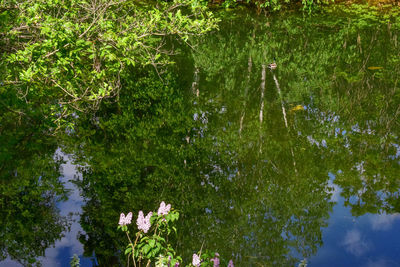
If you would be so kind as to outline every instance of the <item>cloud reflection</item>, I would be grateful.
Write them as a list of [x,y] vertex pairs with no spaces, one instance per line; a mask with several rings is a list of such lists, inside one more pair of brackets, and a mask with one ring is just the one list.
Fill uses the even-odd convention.
[[370,220],[372,227],[373,230],[378,230],[380,231],[389,230],[391,229],[394,222],[398,219],[400,219],[400,215],[399,213],[393,214],[388,214],[384,213],[384,214],[375,215],[371,215],[370,218]]
[[361,256],[367,252],[371,250],[372,246],[369,242],[363,239],[359,230],[355,229],[347,232],[342,244],[345,247],[346,251],[358,257]]

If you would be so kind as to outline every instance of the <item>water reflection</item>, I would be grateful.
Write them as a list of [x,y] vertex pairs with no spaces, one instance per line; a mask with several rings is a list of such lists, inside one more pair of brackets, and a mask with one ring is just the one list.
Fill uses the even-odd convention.
[[[398,141],[398,95],[394,92],[398,85],[388,75],[400,72],[396,64],[371,72],[365,67],[377,60],[375,51],[386,51],[386,56],[397,53],[390,41],[382,43],[376,34],[371,37],[366,29],[357,29],[340,19],[315,22],[315,18],[260,18],[245,15],[225,21],[221,31],[199,41],[196,51],[191,54],[194,62],[178,61],[182,69],[179,82],[172,78],[163,84],[152,79],[151,85],[128,83],[132,91],[121,94],[118,116],[109,116],[110,109],[98,114],[101,126],[84,125],[77,133],[75,154],[78,162],[87,163],[91,168],[85,171],[80,186],[86,200],[81,223],[87,233],[84,241],[86,253],[94,251],[101,265],[121,264],[125,261],[114,254],[126,241],[114,231],[119,211],[153,209],[162,199],[181,210],[183,217],[179,226],[181,235],[175,240],[179,251],[188,257],[204,242],[204,246],[234,260],[239,266],[262,265],[293,265],[305,258],[324,265],[333,259],[320,256],[325,250],[324,241],[331,245],[332,240],[322,238],[344,218],[351,220],[335,231],[334,252],[345,251],[343,262],[380,252],[366,236],[371,236],[371,231],[351,226],[356,217],[368,213],[394,215],[398,210],[398,159],[394,150]],[[137,98],[133,92],[139,87],[152,97],[152,104],[146,110],[142,109],[145,99]],[[270,71],[265,66],[273,57],[277,57],[278,69]],[[188,88],[191,101],[178,85]],[[387,33],[378,31],[382,38],[387,38]],[[323,28],[321,32],[314,31],[315,26]],[[370,42],[381,50],[371,49]],[[364,42],[356,42],[359,34]],[[371,262],[383,260],[376,256]]]
[[385,213],[379,214],[368,214],[358,217],[353,217],[350,208],[343,205],[345,201],[342,197],[338,197],[338,203],[334,208],[332,215],[329,221],[329,227],[323,231],[323,238],[324,244],[319,250],[317,254],[309,260],[309,266],[373,266],[399,266],[400,259],[397,248],[397,237],[396,230],[400,225],[400,213],[390,214]]
[[[52,156],[51,149],[38,154],[34,154],[32,160],[28,161],[26,166],[21,164],[21,161],[16,161],[17,165],[11,182],[6,182],[7,177],[3,176],[6,187],[2,193],[2,203],[8,204],[2,211],[5,218],[2,224],[1,241],[4,260],[0,262],[0,266],[69,266],[72,254],[83,255],[83,246],[76,237],[83,231],[77,222],[81,210],[82,200],[77,189],[70,181],[79,178],[74,165],[69,158],[58,149]],[[81,257],[81,262],[85,267],[91,262],[88,258]],[[9,163],[6,167],[12,167]]]
[[[65,230],[57,220],[71,211],[81,212],[79,219],[80,226],[73,225],[72,234],[56,243],[57,249],[48,251],[60,265],[73,253],[95,256],[100,266],[116,266],[126,264],[120,250],[126,246],[125,237],[116,230],[120,211],[154,210],[160,201],[166,201],[181,211],[179,235],[171,241],[187,259],[202,246],[218,252],[224,258],[233,259],[237,266],[292,266],[307,258],[311,266],[351,266],[385,264],[393,266],[399,261],[394,232],[399,225],[399,129],[400,99],[397,80],[400,76],[397,43],[399,29],[378,23],[359,28],[361,18],[337,17],[316,16],[311,18],[295,15],[283,17],[259,17],[248,13],[226,15],[220,31],[197,41],[196,50],[187,52],[177,59],[177,75],[165,75],[162,82],[155,73],[146,73],[144,78],[133,77],[125,82],[119,103],[105,105],[95,114],[80,117],[74,133],[62,137],[62,147],[72,158],[82,176],[74,178],[74,184],[79,188],[82,199],[74,193],[67,202],[58,206],[64,213],[58,214],[55,195],[46,199],[54,222],[46,222],[45,227],[56,227],[51,235],[36,238],[48,242],[32,258],[39,256]],[[52,167],[39,181],[47,181],[44,177],[59,177],[60,161],[56,167],[47,153],[46,160],[40,161],[32,157],[33,171]],[[40,209],[42,193],[49,189],[28,179],[35,176],[30,173],[27,179],[34,190],[16,190],[11,199],[19,199],[22,193],[39,191],[34,195],[29,195],[29,203],[38,198]],[[24,260],[25,251],[10,254],[10,242],[2,245],[14,259]],[[275,56],[279,68],[270,71],[266,66]],[[22,240],[6,227],[1,232],[12,235],[7,240]],[[66,179],[71,179],[73,171],[67,163],[64,170]],[[22,212],[8,215],[14,221]],[[10,163],[8,174],[18,168]],[[36,214],[34,205],[28,212]],[[81,231],[78,242],[74,237]],[[16,203],[16,207],[28,205]],[[13,179],[11,184],[22,180]]]
[[71,158],[58,149],[55,154],[62,158],[64,163],[60,165],[60,179],[64,186],[64,188],[68,193],[68,200],[58,202],[57,207],[60,211],[60,216],[68,217],[68,219],[70,226],[67,231],[64,232],[62,237],[54,243],[54,247],[47,248],[43,257],[38,258],[42,265],[43,266],[70,266],[71,256],[75,255],[79,257],[81,265],[84,266],[91,265],[92,261],[89,257],[83,257],[84,250],[82,244],[77,238],[84,233],[79,223],[79,221],[83,200],[79,193],[78,189],[72,181],[82,178],[77,170],[77,166],[74,165]]
[[[3,160],[0,164],[0,216],[2,220],[0,231],[0,253],[2,259],[10,258],[24,265],[35,263],[37,257],[44,255],[45,250],[57,240],[68,227],[67,219],[59,214],[56,203],[65,198],[66,193],[62,184],[58,179],[59,175],[59,169],[62,159],[52,157],[55,149],[55,143],[49,139],[35,132],[35,127],[30,125],[22,125],[24,128],[5,128],[1,130],[3,143],[0,156]],[[2,122],[9,126],[6,119],[2,118]]]

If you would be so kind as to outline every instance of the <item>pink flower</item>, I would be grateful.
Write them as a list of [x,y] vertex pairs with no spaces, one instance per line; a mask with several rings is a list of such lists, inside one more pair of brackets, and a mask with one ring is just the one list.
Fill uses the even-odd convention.
[[218,253],[215,253],[215,257],[212,259],[211,260],[213,263],[213,267],[219,267],[220,264],[219,255]]
[[197,267],[201,266],[200,265],[200,258],[197,254],[193,254],[192,264]]
[[158,214],[159,216],[163,215],[167,215],[171,208],[171,204],[166,205],[164,201],[162,201],[158,210]]
[[125,216],[124,213],[122,213],[120,214],[119,225],[123,226],[126,225],[131,224],[132,216],[132,212],[130,212]]
[[228,264],[228,267],[234,267],[233,261],[231,259]]
[[143,230],[144,233],[147,233],[151,226],[150,219],[152,215],[152,212],[149,212],[147,216],[145,218],[142,211],[139,211],[139,213],[138,217],[137,222],[136,221],[139,230]]

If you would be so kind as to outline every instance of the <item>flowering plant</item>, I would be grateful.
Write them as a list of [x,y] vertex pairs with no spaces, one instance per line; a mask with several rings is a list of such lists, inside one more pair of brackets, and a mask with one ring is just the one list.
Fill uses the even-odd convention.
[[[167,243],[166,238],[171,232],[173,229],[176,233],[176,228],[170,224],[179,218],[179,214],[176,210],[171,210],[171,205],[166,205],[162,202],[157,213],[149,212],[145,217],[143,211],[139,211],[138,217],[136,221],[136,224],[139,231],[136,233],[136,237],[133,243],[130,237],[130,233],[128,229],[128,225],[131,224],[132,214],[130,211],[126,216],[121,212],[118,228],[125,232],[129,240],[129,244],[125,250],[125,254],[128,255],[128,262],[131,258],[135,267],[137,265],[141,266],[143,262],[147,262],[146,266],[150,265],[151,261],[156,260],[158,264],[156,265],[161,267],[165,263],[175,266],[181,262],[181,258],[176,255],[172,247]],[[149,232],[150,228],[153,231]]]
[[[176,254],[171,245],[167,241],[169,235],[173,230],[176,234],[177,230],[172,224],[179,219],[179,212],[171,208],[171,204],[166,205],[165,202],[161,202],[160,206],[157,212],[149,212],[145,217],[143,211],[139,211],[138,217],[136,223],[138,230],[134,242],[132,241],[128,227],[132,220],[132,211],[127,214],[121,213],[118,228],[126,233],[129,243],[125,250],[125,255],[128,255],[128,266],[131,259],[135,267],[143,264],[147,267],[154,261],[156,267],[178,267],[182,262],[182,258]],[[200,267],[208,266],[219,267],[220,263],[219,254],[206,251],[193,254],[192,263],[188,266],[195,267]],[[232,261],[229,261],[229,267],[233,267]]]

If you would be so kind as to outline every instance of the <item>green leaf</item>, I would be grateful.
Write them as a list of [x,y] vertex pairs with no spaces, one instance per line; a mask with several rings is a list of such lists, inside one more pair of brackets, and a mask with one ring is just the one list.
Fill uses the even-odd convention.
[[126,255],[130,253],[131,253],[132,249],[132,247],[130,246],[127,248],[126,249],[124,254]]
[[152,239],[151,238],[148,242],[151,247],[154,247],[156,243],[156,241]]

